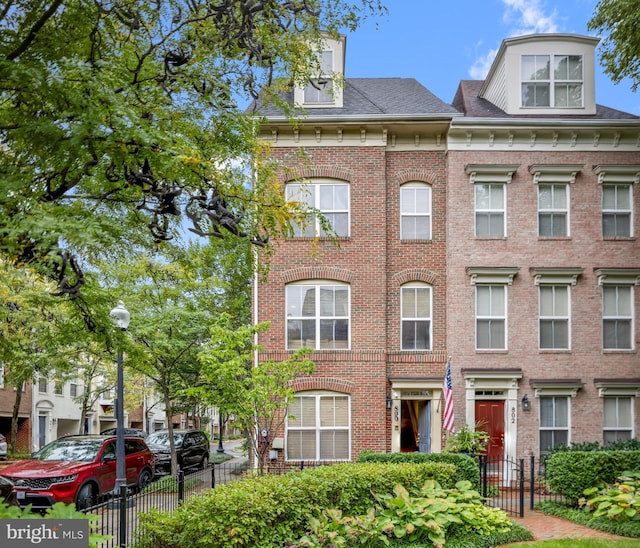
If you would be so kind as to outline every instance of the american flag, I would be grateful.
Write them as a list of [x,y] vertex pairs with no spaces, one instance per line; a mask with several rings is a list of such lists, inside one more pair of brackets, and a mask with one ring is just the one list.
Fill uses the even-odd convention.
[[455,432],[452,387],[450,360],[447,364],[447,368],[443,388],[444,398],[445,402],[443,420],[443,428],[451,432]]

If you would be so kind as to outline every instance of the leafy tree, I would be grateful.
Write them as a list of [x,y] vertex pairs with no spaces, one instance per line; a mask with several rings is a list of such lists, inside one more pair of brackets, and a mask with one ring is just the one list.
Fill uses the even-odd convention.
[[[144,375],[151,380],[164,405],[168,427],[172,435],[172,418],[178,412],[192,409],[196,402],[183,396],[183,390],[197,379],[199,367],[197,356],[209,335],[208,327],[216,313],[216,306],[221,290],[219,284],[197,252],[201,248],[197,247],[193,250],[173,255],[168,261],[163,257],[139,255],[122,262],[115,268],[102,267],[104,283],[121,296],[131,314],[131,320],[126,336],[120,340],[120,350],[126,352],[125,369]],[[172,470],[177,472],[174,448],[172,444]]]
[[625,77],[631,78],[632,88],[635,92],[640,84],[640,2],[636,0],[600,0],[596,6],[594,14],[587,24],[587,28],[607,35],[602,42],[601,60],[605,70],[612,78],[615,83],[619,83]]
[[295,376],[311,374],[315,366],[307,356],[312,350],[305,348],[292,352],[288,359],[280,362],[269,360],[253,364],[254,354],[259,349],[252,341],[255,335],[264,332],[269,326],[265,323],[252,326],[234,327],[229,317],[223,314],[212,327],[210,340],[198,357],[201,365],[199,385],[187,389],[187,393],[219,407],[224,412],[235,417],[235,424],[247,433],[252,451],[258,462],[259,472],[263,471],[271,438],[284,423],[288,403],[294,392],[289,383]]
[[[265,247],[271,236],[289,232],[293,212],[265,160],[256,175],[235,160],[257,156],[252,113],[245,113],[241,103],[284,75],[304,82],[319,66],[311,50],[321,33],[356,28],[364,18],[385,11],[378,0],[292,0],[287,2],[242,0],[173,0],[162,2],[150,0],[15,0],[0,10],[0,187],[0,256],[18,265],[27,264],[57,283],[56,294],[80,297],[97,260],[118,257],[134,248],[149,249],[180,236],[186,221],[193,234],[220,237],[231,235]],[[91,299],[81,309],[88,327],[96,329]]]

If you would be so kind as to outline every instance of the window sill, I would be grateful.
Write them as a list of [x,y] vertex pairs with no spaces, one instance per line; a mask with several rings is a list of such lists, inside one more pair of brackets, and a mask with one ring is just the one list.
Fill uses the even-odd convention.
[[508,354],[508,350],[506,349],[477,349],[475,350],[476,354]]
[[636,238],[632,236],[627,237],[619,236],[603,236],[603,241],[618,241],[623,242],[628,241],[632,241],[632,242],[636,240]]
[[540,236],[539,234],[538,239],[540,241],[570,241],[572,238],[569,236]]
[[508,237],[504,236],[475,236],[476,241],[477,240],[492,241],[506,241]]
[[539,349],[538,353],[541,354],[571,354],[571,349],[556,349],[546,348],[544,349]]
[[604,349],[602,350],[603,354],[635,354],[637,353],[636,349]]
[[425,244],[425,243],[429,244],[433,242],[433,240],[431,239],[400,239],[400,243],[403,244]]

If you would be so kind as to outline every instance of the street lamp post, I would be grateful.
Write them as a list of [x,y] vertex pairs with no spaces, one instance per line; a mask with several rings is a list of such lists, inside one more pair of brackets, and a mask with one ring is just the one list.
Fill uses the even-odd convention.
[[224,453],[223,443],[222,438],[223,426],[223,422],[222,413],[220,408],[218,408],[219,420],[219,441],[217,451],[219,453]]
[[[118,350],[117,359],[117,396],[115,409],[116,415],[116,469],[115,492],[120,493],[122,487],[126,485],[125,451],[124,444],[124,388],[123,365],[123,355],[121,350]],[[124,306],[123,301],[118,301],[116,307],[111,311],[110,315],[115,325],[123,331],[127,330],[130,319],[130,314]]]

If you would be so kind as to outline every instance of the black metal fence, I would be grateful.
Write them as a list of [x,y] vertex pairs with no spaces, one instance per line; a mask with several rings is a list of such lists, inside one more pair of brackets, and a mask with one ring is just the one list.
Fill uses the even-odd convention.
[[[155,510],[172,513],[181,502],[206,490],[257,473],[249,467],[249,460],[236,460],[219,464],[214,464],[204,469],[187,473],[180,471],[177,477],[167,476],[152,483],[140,492],[130,492],[124,487],[119,495],[105,498],[84,511],[95,516],[97,525],[93,530],[96,534],[107,535],[109,539],[100,544],[100,548],[107,548],[131,546],[144,531],[139,525],[138,514]],[[489,459],[485,456],[478,456],[480,474],[481,492],[490,506],[498,507],[511,515],[523,517],[527,507],[532,510],[537,502],[544,500],[563,501],[562,497],[551,492],[548,485],[544,461],[532,456],[528,459]],[[270,474],[284,474],[292,471],[332,464],[336,462],[298,461],[294,462],[268,462],[263,471]]]
[[543,501],[564,502],[563,496],[551,492],[548,483],[546,465],[544,459],[536,459],[533,454],[527,459],[510,459],[506,458],[490,459],[481,454],[478,458],[480,472],[481,492],[489,505],[500,508],[511,515],[523,517],[526,508],[533,510],[538,502]]
[[96,525],[91,532],[110,537],[100,544],[100,548],[124,547],[132,545],[143,531],[139,525],[138,515],[154,509],[165,512],[173,512],[181,502],[217,485],[239,479],[248,473],[247,461],[234,461],[221,464],[214,464],[204,469],[192,472],[179,472],[177,476],[166,476],[152,483],[140,492],[132,492],[125,488],[117,495],[102,498],[94,505],[86,509],[85,513],[95,516]]

